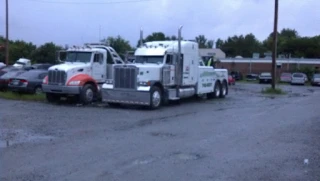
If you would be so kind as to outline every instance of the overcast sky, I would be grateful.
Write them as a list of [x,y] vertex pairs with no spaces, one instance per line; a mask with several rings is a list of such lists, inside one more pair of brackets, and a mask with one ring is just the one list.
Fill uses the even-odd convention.
[[[204,34],[209,39],[226,38],[229,36],[250,33],[252,32],[259,40],[263,40],[272,32],[273,28],[274,0],[9,0],[10,39],[22,39],[26,41],[30,41],[38,45],[47,42],[52,41],[60,45],[80,45],[86,42],[97,42],[99,39],[99,26],[101,31],[100,38],[119,35],[130,41],[131,44],[135,46],[139,37],[139,32],[141,26],[144,30],[144,36],[156,31],[161,31],[168,35],[176,35],[179,24],[184,26],[182,34],[184,38],[191,39],[200,34]],[[320,34],[320,0],[279,0],[279,29],[286,28],[293,28],[297,30],[301,36],[312,36]],[[0,30],[0,35],[5,35],[5,6],[4,1],[1,1]]]

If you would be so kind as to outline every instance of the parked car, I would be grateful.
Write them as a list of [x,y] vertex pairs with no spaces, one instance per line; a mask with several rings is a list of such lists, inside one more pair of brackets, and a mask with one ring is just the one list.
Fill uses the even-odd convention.
[[292,74],[290,73],[281,73],[280,78],[280,82],[283,82],[290,83],[291,81]]
[[272,76],[270,72],[262,72],[259,76],[259,81],[260,85],[262,83],[271,83],[272,81]]
[[10,90],[14,92],[29,93],[38,94],[42,93],[42,84],[43,80],[48,73],[48,70],[42,70],[38,69],[40,70],[31,70],[18,75],[18,76],[10,78],[8,86]]
[[228,78],[228,84],[231,85],[235,85],[235,81],[236,81],[234,77],[231,75],[229,75]]
[[25,66],[25,70],[31,70],[36,69],[47,70],[52,66],[54,65],[52,64],[45,63],[41,64],[34,64],[30,66],[26,67]]
[[13,71],[17,71],[21,69],[11,66],[7,66],[0,69],[0,77],[8,72]]
[[8,72],[7,72],[0,77],[0,90],[6,90],[8,89],[8,85],[9,81],[11,78],[19,75],[23,73],[24,72],[26,71],[20,70],[12,70]]
[[315,74],[312,76],[311,83],[312,86],[320,85],[320,74],[318,73],[319,74]]
[[295,85],[296,84],[300,85],[304,85],[306,81],[306,77],[303,73],[295,72],[297,73],[293,73],[291,79],[291,85]]
[[242,73],[237,71],[231,71],[230,74],[235,80],[242,80],[243,78]]
[[1,62],[0,63],[0,69],[6,66],[7,65]]
[[246,80],[249,81],[254,81],[258,80],[258,77],[260,77],[256,74],[247,74],[246,76]]

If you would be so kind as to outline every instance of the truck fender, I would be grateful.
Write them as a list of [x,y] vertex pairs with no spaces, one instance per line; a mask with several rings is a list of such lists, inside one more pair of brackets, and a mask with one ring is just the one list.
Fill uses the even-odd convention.
[[163,86],[161,83],[162,82],[156,81],[149,81],[150,83],[150,87],[157,86],[163,91],[164,91]]
[[68,84],[70,84],[70,82],[75,81],[80,81],[79,85],[77,86],[82,86],[89,82],[94,84],[95,87],[98,88],[98,85],[95,79],[94,79],[90,76],[86,74],[78,74],[72,77],[68,80],[66,85],[68,86],[72,86]]

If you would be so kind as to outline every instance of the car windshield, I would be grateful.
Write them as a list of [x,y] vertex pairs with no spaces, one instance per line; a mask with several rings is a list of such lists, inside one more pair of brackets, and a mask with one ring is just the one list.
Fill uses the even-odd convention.
[[314,74],[314,76],[312,77],[316,78],[320,78],[320,74]]
[[76,62],[89,63],[91,60],[92,52],[67,52],[66,58],[66,62]]
[[299,78],[303,78],[305,76],[303,74],[297,73],[292,75],[294,76],[292,77]]
[[164,56],[137,56],[135,62],[136,63],[152,63],[159,64],[163,63],[164,60]]
[[261,76],[271,76],[271,74],[269,73],[261,73]]

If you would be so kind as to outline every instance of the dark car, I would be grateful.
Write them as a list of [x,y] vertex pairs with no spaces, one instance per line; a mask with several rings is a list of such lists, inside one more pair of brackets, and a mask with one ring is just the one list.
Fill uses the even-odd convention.
[[10,79],[9,82],[8,86],[10,91],[16,92],[20,92],[29,93],[38,94],[42,93],[42,84],[43,80],[48,73],[48,71],[46,70],[42,70],[38,69],[40,70],[31,70],[23,73],[17,76]]
[[262,83],[271,83],[272,81],[272,76],[270,72],[264,72],[260,74],[259,77],[259,81],[260,85]]
[[18,70],[12,69],[14,70],[11,70],[7,72],[6,72],[1,76],[0,77],[0,90],[7,90],[9,81],[12,77],[15,77],[25,72],[26,71],[23,71],[19,69]]
[[8,72],[12,71],[16,71],[21,70],[21,69],[11,66],[4,66],[6,67],[2,67],[0,70],[0,77]]
[[256,81],[257,80],[259,76],[256,74],[247,74],[246,76],[246,80],[249,81]]
[[45,63],[41,64],[34,64],[31,66],[23,68],[26,70],[40,69],[43,70],[47,70],[52,66],[54,65],[52,64]]
[[242,74],[240,73],[242,72],[235,71],[231,71],[230,75],[236,80],[242,80],[243,78]]
[[312,76],[311,83],[312,86],[316,86],[316,85],[320,86],[320,74],[318,73],[319,74],[315,74]]

